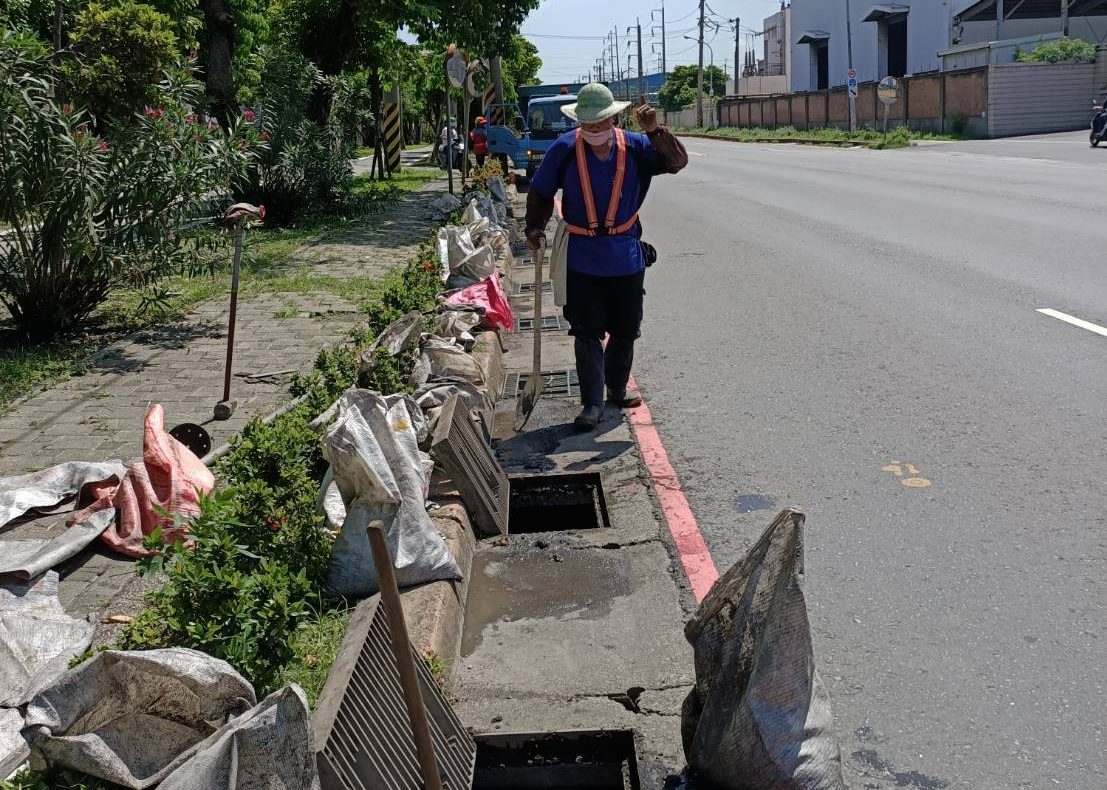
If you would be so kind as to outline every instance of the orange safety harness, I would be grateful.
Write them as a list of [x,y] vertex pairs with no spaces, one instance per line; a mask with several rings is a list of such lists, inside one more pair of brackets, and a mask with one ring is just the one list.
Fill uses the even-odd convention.
[[600,225],[591,185],[586,153],[586,145],[579,128],[576,133],[575,146],[577,166],[586,213],[588,227],[582,227],[566,223],[566,230],[573,235],[593,237],[625,234],[634,227],[638,219],[637,212],[622,224],[615,224],[625,177],[627,154],[626,140],[624,130],[615,127],[616,160],[616,173],[607,209],[604,226]]

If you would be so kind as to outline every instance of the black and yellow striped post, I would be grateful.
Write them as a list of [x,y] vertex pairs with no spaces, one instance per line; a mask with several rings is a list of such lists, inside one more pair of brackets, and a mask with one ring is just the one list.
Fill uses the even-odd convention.
[[401,164],[402,132],[400,104],[394,101],[382,103],[382,122],[381,126],[383,138],[387,168],[390,173],[399,172]]
[[490,126],[504,125],[504,110],[502,106],[496,106],[496,89],[494,84],[489,84],[484,91],[483,102],[483,108],[487,119]]

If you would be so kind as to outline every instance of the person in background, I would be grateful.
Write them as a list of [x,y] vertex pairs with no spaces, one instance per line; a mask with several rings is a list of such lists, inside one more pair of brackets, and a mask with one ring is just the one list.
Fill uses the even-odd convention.
[[[562,215],[551,253],[551,275],[554,281],[555,303],[564,304],[564,314],[571,327],[583,409],[574,424],[580,430],[593,430],[603,417],[605,384],[609,401],[622,409],[641,405],[641,397],[627,389],[643,312],[645,257],[637,215],[654,175],[679,172],[688,162],[687,152],[677,138],[658,122],[657,113],[643,100],[634,113],[642,134],[629,132],[615,126],[615,119],[631,103],[616,101],[608,87],[596,82],[582,87],[575,103],[564,106],[561,111],[582,126],[560,136],[546,153],[529,186],[525,226],[528,245],[535,250],[545,242],[545,228],[553,213],[555,196],[562,189]],[[558,300],[559,278],[564,277],[564,302]]]
[[475,157],[478,168],[482,168],[489,153],[488,142],[488,129],[486,117],[478,116],[475,120],[474,128],[470,133],[470,146]]

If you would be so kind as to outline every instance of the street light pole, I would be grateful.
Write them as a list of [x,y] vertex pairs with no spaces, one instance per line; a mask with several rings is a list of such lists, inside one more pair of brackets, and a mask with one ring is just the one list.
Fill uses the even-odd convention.
[[644,100],[646,93],[646,87],[643,69],[642,34],[640,20],[636,18],[637,33],[638,65],[639,87],[640,100]]
[[698,51],[698,66],[697,99],[696,116],[698,128],[703,128],[703,80],[704,76],[703,69],[704,30],[705,20],[705,0],[700,0],[699,6],[698,39],[699,44]]
[[[846,0],[846,22],[847,44],[848,68],[851,73],[854,68],[853,57],[851,15],[850,0]],[[849,113],[849,123],[851,132],[857,132],[856,96],[850,89],[847,80],[847,90]]]

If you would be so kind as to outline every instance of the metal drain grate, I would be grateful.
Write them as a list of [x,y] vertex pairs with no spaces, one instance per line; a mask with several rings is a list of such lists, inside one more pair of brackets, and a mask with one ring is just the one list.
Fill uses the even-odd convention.
[[[542,375],[544,384],[543,397],[575,397],[579,395],[579,381],[575,368],[552,371],[543,371]],[[500,396],[504,399],[514,399],[519,397],[524,390],[531,374],[530,372],[508,372],[505,377],[504,391]]]
[[[315,749],[322,790],[419,790],[423,784],[395,660],[391,650],[387,618],[378,595],[361,602],[355,610],[340,649],[314,713]],[[475,743],[449,705],[422,658],[415,654],[423,700],[427,710],[435,753],[444,789],[466,790],[471,787],[476,757]]]
[[[555,316],[543,316],[541,320],[541,326],[543,331],[566,331],[570,328],[568,322],[564,320],[561,316],[553,315]],[[522,332],[533,331],[534,320],[532,316],[531,318],[516,318],[515,323],[515,332]]]
[[442,408],[431,444],[431,454],[443,467],[460,492],[466,506],[472,514],[475,528],[483,536],[508,535],[510,504],[510,482],[498,461],[474,424],[466,408],[462,405],[458,396],[454,395]]
[[[513,293],[515,296],[523,293],[532,293],[534,290],[534,285],[533,281],[516,284]],[[543,293],[547,293],[552,292],[552,283],[549,281],[543,281],[542,288]]]

